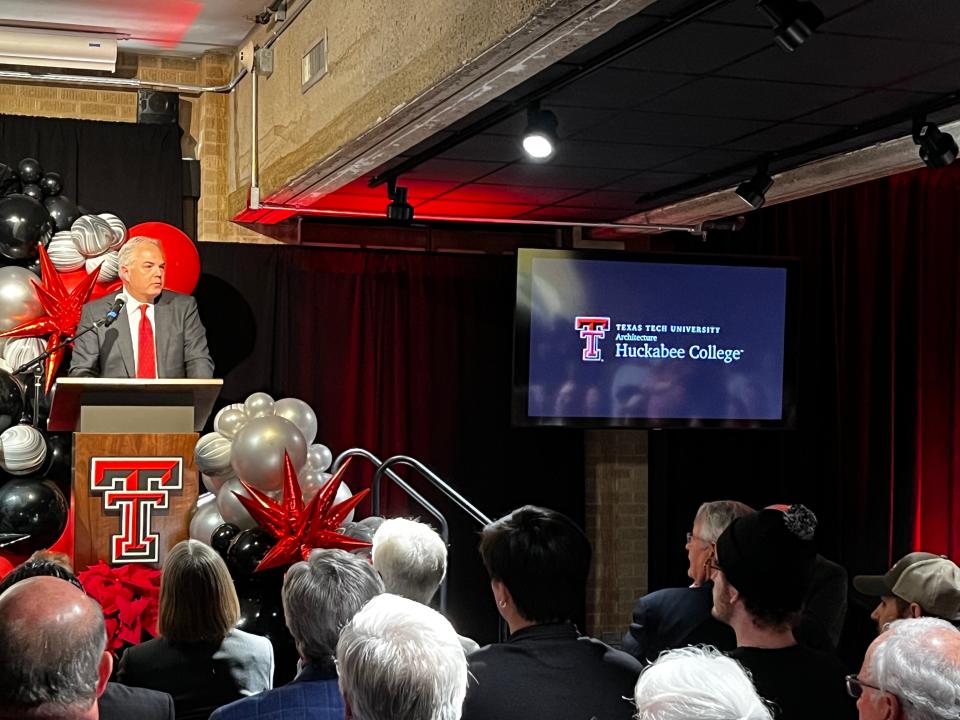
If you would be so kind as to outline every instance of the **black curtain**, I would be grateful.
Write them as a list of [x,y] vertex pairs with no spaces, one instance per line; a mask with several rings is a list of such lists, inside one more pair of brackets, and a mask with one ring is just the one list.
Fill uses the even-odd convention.
[[183,229],[180,129],[177,124],[155,125],[0,115],[0,162],[15,168],[21,159],[28,157],[37,159],[45,171],[59,172],[63,179],[63,193],[90,213],[113,213],[129,227],[145,221],[161,221]]
[[[584,524],[583,444],[580,432],[510,428],[511,364],[515,266],[513,257],[348,251],[288,246],[259,246],[213,243],[200,245],[203,273],[196,294],[218,372],[225,380],[221,403],[239,402],[254,391],[301,398],[315,408],[319,423],[318,441],[330,446],[334,454],[358,445],[384,457],[408,453],[426,464],[493,519],[525,503],[541,504],[564,512]],[[477,549],[479,526],[414,475],[403,472],[450,520],[449,613],[458,631],[484,642],[496,640],[498,619]],[[387,515],[409,514],[437,524],[429,515],[397,493],[387,495]],[[354,474],[346,481],[355,492],[369,483],[370,473]]]

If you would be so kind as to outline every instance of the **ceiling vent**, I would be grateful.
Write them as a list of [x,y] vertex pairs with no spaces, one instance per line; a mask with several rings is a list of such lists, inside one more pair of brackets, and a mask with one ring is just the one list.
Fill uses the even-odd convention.
[[115,72],[117,54],[117,41],[116,36],[65,32],[27,28],[0,27],[0,64],[93,70]]
[[305,92],[320,80],[327,72],[327,42],[326,35],[306,52],[302,59],[301,86],[301,92]]

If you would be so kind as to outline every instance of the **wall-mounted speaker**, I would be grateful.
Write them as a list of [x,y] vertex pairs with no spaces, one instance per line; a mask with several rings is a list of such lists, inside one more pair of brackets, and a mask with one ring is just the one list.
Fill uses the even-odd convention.
[[158,124],[177,123],[179,119],[179,97],[177,93],[148,90],[139,90],[138,95],[138,111],[137,122],[144,124]]

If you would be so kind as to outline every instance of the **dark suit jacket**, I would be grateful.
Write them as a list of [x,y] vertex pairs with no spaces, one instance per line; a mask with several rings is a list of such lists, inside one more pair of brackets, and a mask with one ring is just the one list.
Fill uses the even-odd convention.
[[287,685],[236,701],[217,710],[211,715],[210,720],[342,720],[344,716],[344,704],[340,693],[335,665],[332,659],[327,667],[318,667],[309,664]]
[[666,588],[648,594],[638,599],[633,612],[633,621],[623,639],[623,649],[641,661],[654,661],[662,651],[689,645],[706,644],[712,645],[721,650],[731,650],[736,647],[736,635],[730,627],[711,616],[713,584],[708,582],[697,588]]
[[[205,330],[200,320],[195,299],[191,296],[164,290],[155,301],[154,314],[158,378],[212,378],[214,366],[208,350]],[[125,378],[136,377],[132,338],[126,307],[108,328],[100,327],[78,339],[74,346],[69,376],[81,376]],[[103,318],[114,302],[114,297],[108,296],[87,304],[83,308],[79,328],[84,329]]]
[[137,720],[175,720],[175,712],[173,700],[169,694],[147,689],[130,687],[117,683],[109,682],[98,701],[100,720],[126,720],[131,717]]
[[462,720],[532,720],[536,718],[561,720],[631,720],[635,709],[632,703],[633,689],[642,667],[637,660],[596,640],[580,636],[572,624],[549,624],[533,626],[517,631],[506,642],[487,646],[473,653],[468,659],[470,673]]
[[[265,638],[233,629],[222,643],[172,643],[164,638],[156,638],[129,648],[125,651],[118,665],[117,680],[125,684],[168,692],[173,696],[177,720],[207,720],[214,709],[271,688],[273,671],[273,653],[271,643]],[[130,720],[140,720],[132,716]]]

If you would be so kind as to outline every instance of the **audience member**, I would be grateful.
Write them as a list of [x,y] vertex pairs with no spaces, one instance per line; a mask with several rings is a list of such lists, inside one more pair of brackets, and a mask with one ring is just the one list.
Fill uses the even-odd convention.
[[632,706],[626,698],[631,695],[642,665],[635,659],[596,640],[581,636],[572,621],[582,607],[592,551],[585,535],[568,517],[551,510],[527,505],[488,525],[481,534],[480,552],[491,579],[493,596],[511,634],[506,642],[485,647],[470,656],[471,681],[463,713],[464,720],[527,720],[541,717],[556,720],[580,720],[593,717],[609,720],[632,718]]
[[270,689],[273,675],[273,650],[268,639],[238,630],[235,626],[239,618],[239,603],[234,586],[223,560],[206,544],[188,539],[176,545],[168,554],[162,569],[159,605],[158,637],[130,648],[124,653],[119,664],[117,679],[124,684],[169,692],[173,696],[178,720],[206,720],[214,709],[243,697]]
[[813,542],[816,519],[812,512],[800,505],[793,505],[785,512],[767,509],[734,520],[718,539],[714,583],[714,616],[733,627],[737,640],[737,648],[729,654],[751,671],[758,693],[776,706],[775,716],[781,720],[807,720],[812,717],[844,718],[854,714],[844,692],[844,671],[838,660],[831,655],[797,644],[792,629],[809,586],[816,555]]
[[313,550],[308,561],[295,563],[285,574],[282,593],[286,623],[295,641],[301,660],[301,670],[295,679],[287,685],[234,702],[214,712],[210,720],[252,720],[282,717],[286,720],[342,720],[344,708],[338,685],[335,652],[340,631],[369,600],[383,591],[383,583],[375,571],[365,559],[340,549]]
[[879,598],[879,602],[870,617],[877,623],[879,633],[883,632],[885,626],[896,619],[926,616],[941,618],[955,623],[960,613],[960,568],[947,558],[924,552],[913,552],[902,558],[884,575],[860,575],[853,578],[854,588],[863,594]]
[[23,579],[0,595],[0,718],[55,718],[59,720],[95,720],[99,717],[96,699],[104,690],[112,669],[112,657],[106,650],[106,635],[103,615],[100,606],[78,589],[58,578],[46,576]]
[[710,644],[724,651],[736,647],[735,635],[729,627],[715,619],[710,612],[713,604],[710,565],[715,557],[716,540],[733,519],[754,511],[751,507],[736,501],[714,501],[702,503],[696,514],[691,532],[687,534],[686,548],[689,564],[687,574],[693,582],[689,587],[661,589],[638,598],[633,611],[633,621],[623,639],[623,649],[641,660],[654,660],[663,650],[697,644]]
[[[814,649],[834,653],[838,645],[843,627],[847,609],[848,576],[845,568],[817,553],[812,570],[809,587],[804,597],[801,613],[794,622],[793,633],[798,643]],[[783,504],[769,506],[770,509],[786,512],[791,506]]]
[[772,716],[764,701],[757,693],[749,676],[738,663],[711,646],[682,648],[666,651],[652,664],[644,669],[635,687],[635,701],[637,709],[636,720],[771,720]]
[[[396,518],[383,521],[375,532],[372,542],[372,563],[383,579],[385,591],[428,605],[441,585],[447,570],[447,548],[442,538],[427,524],[404,518]],[[479,649],[479,645],[470,638],[459,636],[465,653],[469,654]]]
[[851,696],[856,698],[860,720],[956,720],[960,715],[960,631],[950,623],[940,618],[924,618],[893,620],[868,649],[859,675],[847,676],[847,687]]
[[338,642],[336,655],[347,720],[456,720],[460,718],[467,681],[466,660],[454,629],[443,616],[423,604],[391,594],[382,594],[369,601],[344,628]]
[[[115,682],[108,682],[98,701],[100,720],[124,720],[129,717],[135,717],[139,720],[174,720],[174,706],[170,694],[142,688],[131,688]],[[52,577],[67,581],[76,588],[82,591],[82,586],[78,579],[73,575],[68,557],[59,553],[51,553],[39,551],[13,570],[0,584],[0,594],[13,584],[30,577]]]

